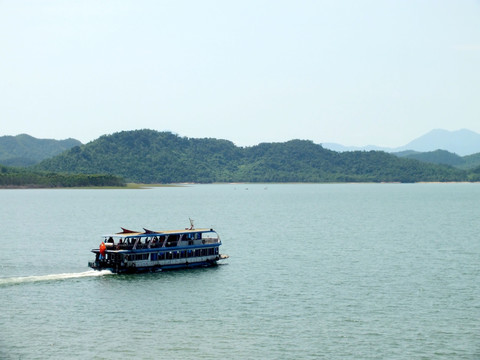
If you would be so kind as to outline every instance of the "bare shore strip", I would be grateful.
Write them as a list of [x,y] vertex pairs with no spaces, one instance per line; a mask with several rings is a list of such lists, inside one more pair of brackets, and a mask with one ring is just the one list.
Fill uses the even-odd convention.
[[[45,187],[33,185],[15,186],[0,186],[0,190],[5,189],[56,189],[96,189],[100,190],[105,189],[146,189],[158,187],[185,187],[200,184],[198,183],[189,182],[187,183],[159,184],[127,183],[125,186],[96,186],[74,187]],[[231,182],[233,183],[211,183],[214,184],[256,184],[263,184],[267,185],[274,184],[411,184],[413,183],[390,182],[336,182],[320,183],[302,182],[268,183]],[[430,182],[420,181],[413,184],[477,184],[480,182],[470,181],[457,181],[459,182],[451,181],[442,182],[434,181]]]

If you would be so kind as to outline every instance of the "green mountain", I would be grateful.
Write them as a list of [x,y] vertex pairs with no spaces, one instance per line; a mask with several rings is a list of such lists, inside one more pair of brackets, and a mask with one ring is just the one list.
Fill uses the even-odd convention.
[[406,151],[394,154],[405,158],[415,159],[424,162],[436,164],[441,164],[453,166],[458,167],[462,166],[466,162],[464,158],[456,154],[443,150],[438,150],[427,152],[422,152]]
[[418,152],[410,150],[402,151],[403,152],[391,153],[399,157],[413,159],[424,162],[428,163],[448,165],[460,169],[470,171],[480,166],[480,153],[470,155],[462,156],[443,150],[438,150],[430,152]]
[[80,141],[73,139],[60,140],[46,139],[38,139],[25,134],[14,136],[0,136],[0,164],[10,166],[28,166],[36,164],[45,159],[50,158],[58,154],[75,146],[81,145]]
[[468,155],[463,157],[464,163],[456,167],[466,170],[480,167],[480,153],[475,153],[477,154]]
[[466,181],[478,176],[449,166],[424,163],[413,159],[406,159],[379,151],[359,151],[340,153],[325,149],[311,141],[293,140],[283,143],[266,143],[244,148],[235,146],[232,142],[226,140],[186,138],[167,132],[159,132],[151,130],[135,130],[106,135],[85,145],[75,147],[53,158],[42,161],[36,168],[56,172],[85,173],[104,173],[123,177],[126,181],[143,183],[208,182],[406,182],[433,181]]

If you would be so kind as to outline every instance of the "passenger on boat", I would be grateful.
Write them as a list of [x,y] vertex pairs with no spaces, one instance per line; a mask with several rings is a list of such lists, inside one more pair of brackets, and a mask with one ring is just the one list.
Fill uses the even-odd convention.
[[106,242],[106,247],[109,248],[113,249],[115,245],[114,241],[115,240],[111,237],[110,236]]
[[122,248],[123,246],[123,244],[122,239],[120,239],[118,244],[117,245],[116,249],[118,250]]
[[105,256],[106,246],[104,242],[103,241],[100,245],[99,249],[100,253],[99,259],[101,260],[105,259]]

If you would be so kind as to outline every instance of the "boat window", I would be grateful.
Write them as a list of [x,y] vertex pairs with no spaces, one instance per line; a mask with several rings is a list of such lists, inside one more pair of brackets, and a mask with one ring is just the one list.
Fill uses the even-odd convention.
[[148,252],[147,254],[138,254],[133,256],[135,256],[135,260],[148,260],[149,256]]

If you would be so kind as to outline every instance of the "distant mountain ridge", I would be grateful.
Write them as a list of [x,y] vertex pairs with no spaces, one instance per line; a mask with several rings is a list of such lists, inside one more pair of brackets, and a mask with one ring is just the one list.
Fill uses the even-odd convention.
[[38,139],[26,134],[22,134],[14,136],[0,136],[0,164],[8,166],[28,166],[36,164],[43,160],[57,155],[73,147],[83,145],[80,141],[73,139],[60,140],[48,139]]
[[466,129],[451,131],[440,129],[435,129],[415,139],[403,146],[395,148],[391,148],[369,145],[364,147],[344,146],[340,144],[330,143],[322,143],[324,147],[332,150],[341,152],[346,151],[355,151],[362,150],[366,151],[375,150],[390,152],[400,152],[410,150],[421,152],[431,152],[437,150],[443,150],[463,156],[480,153],[480,134],[474,132],[470,130]]

